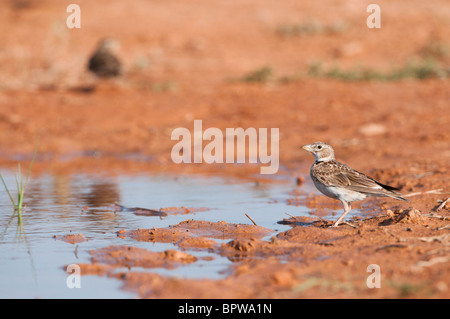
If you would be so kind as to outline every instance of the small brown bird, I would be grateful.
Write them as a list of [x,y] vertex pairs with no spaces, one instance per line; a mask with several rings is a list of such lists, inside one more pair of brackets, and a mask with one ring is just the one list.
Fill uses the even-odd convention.
[[400,200],[409,201],[396,192],[397,188],[382,184],[370,177],[353,169],[346,165],[335,160],[334,149],[329,145],[322,142],[316,142],[312,144],[302,146],[302,148],[312,153],[315,158],[315,163],[311,166],[310,175],[317,189],[328,197],[340,200],[344,207],[344,212],[338,219],[332,227],[337,227],[344,217],[351,209],[351,202],[362,200],[369,196],[380,197],[391,197]]
[[118,45],[117,41],[111,38],[104,38],[99,44],[97,49],[90,59],[88,65],[88,69],[95,74],[100,77],[115,77],[121,75],[121,64],[117,57],[114,54],[115,50],[117,49]]

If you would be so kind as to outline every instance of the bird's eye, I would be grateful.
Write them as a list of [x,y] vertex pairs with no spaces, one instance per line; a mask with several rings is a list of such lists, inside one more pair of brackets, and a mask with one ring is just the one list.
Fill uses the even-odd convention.
[[322,146],[320,145],[316,148],[321,149],[322,149]]

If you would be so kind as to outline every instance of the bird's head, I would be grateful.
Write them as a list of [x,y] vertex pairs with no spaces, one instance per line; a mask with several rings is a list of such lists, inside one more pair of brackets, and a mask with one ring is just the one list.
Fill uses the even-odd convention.
[[333,148],[329,145],[325,143],[321,142],[314,142],[314,143],[307,145],[302,146],[303,149],[312,153],[315,158],[316,162],[325,162],[330,161],[335,159],[334,152]]

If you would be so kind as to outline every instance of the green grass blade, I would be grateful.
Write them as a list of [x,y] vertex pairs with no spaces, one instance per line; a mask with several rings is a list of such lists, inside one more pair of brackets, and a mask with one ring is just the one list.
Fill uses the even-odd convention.
[[19,174],[17,175],[15,175],[16,184],[18,195],[18,199],[20,196],[20,188],[21,190],[20,183],[20,164],[18,164],[18,170]]
[[35,150],[33,154],[32,160],[30,164],[30,165],[26,178],[25,185],[27,184],[31,173],[32,167],[36,157],[38,145],[37,143]]
[[0,173],[0,177],[5,189],[6,190],[13,205],[16,210],[17,208],[17,207],[13,198],[3,178],[1,174]]

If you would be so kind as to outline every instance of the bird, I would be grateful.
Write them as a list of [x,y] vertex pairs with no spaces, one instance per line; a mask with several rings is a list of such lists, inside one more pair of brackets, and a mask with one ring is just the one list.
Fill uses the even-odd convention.
[[378,197],[390,197],[398,200],[407,201],[399,192],[398,188],[383,184],[368,176],[336,160],[333,148],[329,144],[322,142],[315,142],[311,144],[302,146],[304,150],[311,152],[315,159],[315,163],[311,166],[310,173],[311,179],[318,190],[325,195],[334,199],[340,200],[343,204],[344,212],[331,227],[337,227],[343,219],[350,211],[352,202],[362,200],[369,196]]
[[99,42],[98,46],[96,50],[89,59],[88,68],[91,72],[95,73],[98,77],[109,78],[119,76],[122,72],[121,68],[121,64],[118,58],[114,54],[118,46],[118,42],[111,38],[105,38]]

